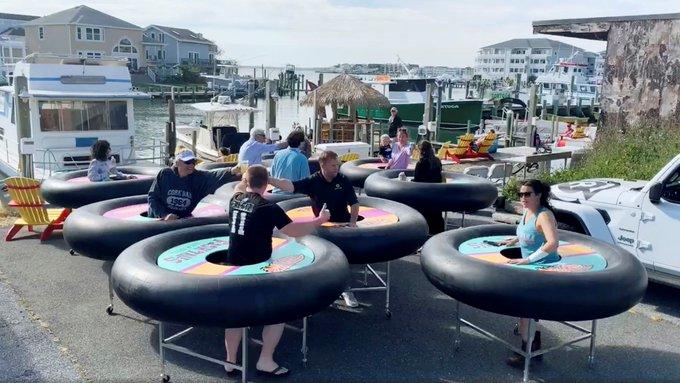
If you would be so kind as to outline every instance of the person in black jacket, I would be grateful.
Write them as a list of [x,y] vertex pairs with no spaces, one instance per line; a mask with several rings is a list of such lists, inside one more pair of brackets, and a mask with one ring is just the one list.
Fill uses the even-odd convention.
[[403,127],[403,120],[399,117],[397,107],[392,107],[390,111],[391,115],[388,120],[389,126],[388,133],[390,138],[395,138],[397,135],[399,129]]
[[[419,148],[421,156],[416,165],[413,182],[442,183],[442,175],[442,165],[440,160],[435,155],[434,149],[429,141],[425,140],[420,143]],[[425,211],[421,212],[425,218],[428,224],[430,234],[433,235],[444,231],[445,225],[441,212],[433,210],[431,211]]]
[[196,159],[192,150],[185,149],[177,153],[174,166],[164,169],[159,172],[150,189],[148,195],[149,210],[148,217],[169,220],[189,217],[199,202],[208,195],[214,193],[221,185],[237,180],[236,176],[239,171],[239,167],[208,171],[195,170]]

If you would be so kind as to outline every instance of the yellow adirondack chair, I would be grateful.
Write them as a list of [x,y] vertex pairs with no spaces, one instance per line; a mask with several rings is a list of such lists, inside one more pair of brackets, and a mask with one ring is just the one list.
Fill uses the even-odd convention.
[[339,159],[340,161],[344,163],[345,162],[357,160],[359,159],[359,154],[357,153],[349,152],[351,153],[346,153],[340,156]]
[[578,139],[586,137],[585,131],[585,127],[581,126],[577,126],[577,127],[574,131],[571,136],[571,138],[576,139]]
[[414,148],[411,154],[411,158],[412,160],[417,162],[421,158],[421,154],[420,149],[416,147],[417,148]]
[[70,209],[46,209],[44,206],[45,203],[40,193],[40,182],[34,179],[19,177],[11,177],[4,180],[11,198],[9,206],[17,209],[21,218],[18,218],[8,232],[5,238],[6,241],[11,241],[21,228],[27,226],[28,231],[33,231],[33,226],[47,226],[45,230],[41,233],[40,240],[43,241],[49,238],[54,230],[61,230],[63,227],[63,222],[70,213]]
[[456,157],[464,156],[469,149],[471,144],[474,140],[474,134],[468,133],[459,137],[458,143],[457,143],[456,147],[451,148],[448,152],[449,156]]
[[436,155],[440,160],[442,160],[446,159],[447,153],[450,147],[451,142],[449,141],[446,142],[445,141],[437,152]]
[[484,139],[481,144],[480,144],[477,152],[480,154],[488,154],[491,147],[496,139],[496,133],[489,132],[484,138]]

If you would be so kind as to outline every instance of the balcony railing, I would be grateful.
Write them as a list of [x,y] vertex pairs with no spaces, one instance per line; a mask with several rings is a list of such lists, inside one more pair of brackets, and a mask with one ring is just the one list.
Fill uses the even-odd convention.
[[193,65],[201,67],[208,67],[212,68],[216,63],[215,60],[205,59],[192,59],[184,58],[186,59],[181,59],[181,64],[186,65]]

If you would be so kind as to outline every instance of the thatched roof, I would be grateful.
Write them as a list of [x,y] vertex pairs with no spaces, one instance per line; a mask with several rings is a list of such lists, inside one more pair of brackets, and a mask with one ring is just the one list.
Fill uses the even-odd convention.
[[300,102],[301,105],[307,105],[312,106],[314,103],[314,96],[316,93],[317,105],[326,105],[333,104],[349,106],[378,107],[389,107],[390,103],[387,97],[355,77],[347,74],[341,74],[336,77],[323,84],[313,91],[307,94]]

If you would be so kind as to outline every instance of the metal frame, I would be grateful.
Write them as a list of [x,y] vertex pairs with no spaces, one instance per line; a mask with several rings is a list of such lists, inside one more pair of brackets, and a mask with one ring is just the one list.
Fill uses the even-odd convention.
[[[241,371],[243,383],[247,383],[248,344],[250,340],[248,335],[249,327],[243,328],[242,341],[242,364],[238,365],[230,363],[201,354],[187,348],[171,343],[192,331],[194,327],[189,327],[166,338],[164,336],[164,322],[158,321],[159,345],[159,355],[161,359],[161,377],[163,382],[170,382],[170,377],[165,372],[165,359],[164,348],[170,349],[178,352],[227,367],[232,367],[237,370]],[[308,317],[302,317],[302,327],[296,327],[289,324],[285,324],[285,329],[293,330],[302,334],[302,345],[301,349],[303,366],[306,367],[308,359],[307,333]],[[107,314],[113,315],[113,305],[114,293],[111,276],[108,285],[110,303],[106,310]],[[255,343],[262,346],[262,341],[257,339],[251,339]]]
[[[173,350],[180,353],[191,356],[226,367],[231,367],[237,370],[241,371],[241,382],[246,383],[248,372],[248,344],[251,339],[249,337],[249,327],[242,328],[242,360],[241,364],[236,364],[204,355],[182,346],[172,343],[176,340],[184,336],[193,330],[195,327],[189,327],[165,338],[165,327],[163,322],[159,321],[158,325],[159,341],[159,354],[161,361],[161,378],[163,382],[170,382],[170,376],[165,373],[165,349]],[[307,317],[302,318],[303,323],[302,328],[298,328],[291,325],[285,324],[285,328],[294,330],[302,333],[302,346],[301,350],[303,366],[306,366],[308,353],[307,340]],[[262,340],[252,339],[255,344],[262,345]]]
[[[390,303],[390,266],[391,260],[386,263],[386,274],[385,279],[379,276],[376,270],[369,264],[364,264],[364,279],[363,283],[364,287],[354,287],[349,289],[349,291],[354,292],[383,291],[385,291],[385,315],[389,318],[391,318]],[[368,277],[369,273],[378,280],[379,286],[368,286]]]
[[533,319],[530,320],[528,329],[529,335],[527,342],[527,350],[523,351],[519,348],[513,345],[467,320],[460,317],[460,302],[456,299],[456,337],[454,341],[454,350],[459,351],[461,342],[461,322],[482,335],[490,339],[500,343],[510,350],[524,357],[523,382],[529,382],[529,371],[531,358],[542,355],[578,342],[590,339],[589,353],[588,358],[588,365],[592,367],[594,363],[595,342],[596,338],[597,320],[592,320],[590,330],[569,322],[563,321],[558,321],[566,326],[578,331],[584,334],[566,341],[555,346],[532,352],[531,347],[534,337],[535,323]]

